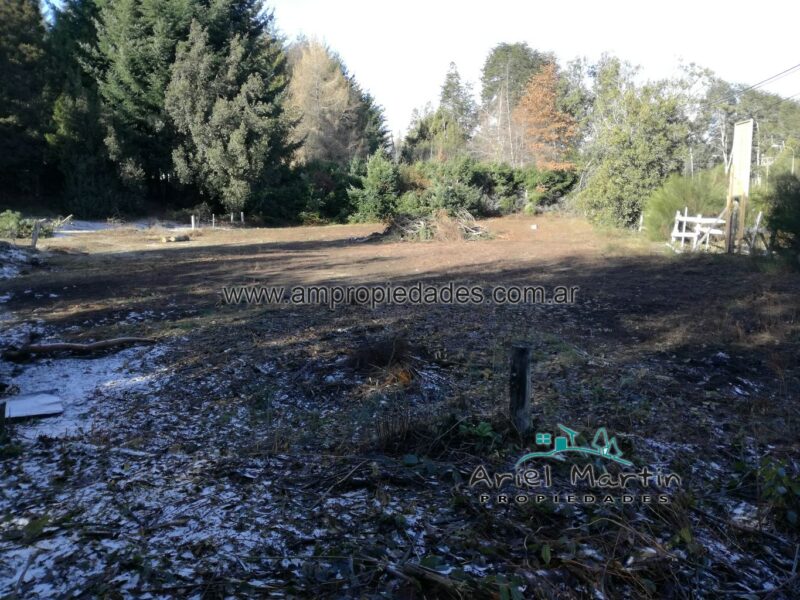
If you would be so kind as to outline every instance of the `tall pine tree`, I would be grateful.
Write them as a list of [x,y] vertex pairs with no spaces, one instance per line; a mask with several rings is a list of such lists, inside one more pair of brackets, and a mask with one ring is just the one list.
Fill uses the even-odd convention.
[[176,144],[175,130],[165,111],[164,99],[178,42],[187,36],[196,3],[189,0],[98,0],[100,7],[94,65],[98,88],[103,103],[105,124],[107,128],[106,144],[111,158],[118,166],[120,176],[127,185],[166,199],[172,172],[172,149]]
[[62,208],[79,217],[102,217],[121,211],[131,211],[137,207],[127,201],[136,200],[126,193],[118,183],[113,162],[109,158],[105,142],[106,132],[101,120],[101,104],[96,82],[90,72],[90,50],[96,42],[95,21],[100,10],[95,0],[66,0],[54,11],[53,22],[48,38],[49,65],[48,76],[53,97],[51,121],[46,136],[51,160],[60,175],[59,183],[62,199]]
[[470,138],[477,123],[477,108],[473,96],[471,85],[463,82],[455,63],[451,62],[440,93],[440,109],[446,113],[450,119],[457,124],[465,141]]
[[254,11],[251,15],[255,28],[247,21],[218,53],[212,46],[209,31],[196,21],[192,23],[188,41],[179,46],[166,95],[166,110],[181,138],[172,155],[179,179],[184,183],[196,185],[203,195],[233,211],[264,205],[267,195],[278,186],[295,147],[288,140],[291,123],[284,113],[282,103],[287,80],[285,72],[285,56],[279,43],[268,27],[270,17],[261,17]]
[[3,0],[0,4],[0,195],[9,192],[37,193],[43,161],[43,127],[45,108],[44,98],[45,78],[45,30],[44,23],[37,0]]

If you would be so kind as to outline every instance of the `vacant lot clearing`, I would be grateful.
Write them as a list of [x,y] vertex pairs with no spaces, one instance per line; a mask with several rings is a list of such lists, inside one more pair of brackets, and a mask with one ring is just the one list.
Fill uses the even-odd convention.
[[[759,259],[719,256],[679,256],[632,235],[603,232],[565,216],[487,220],[491,241],[412,243],[369,238],[376,226],[196,231],[186,243],[162,243],[160,230],[117,230],[43,240],[41,262],[2,282],[3,346],[18,345],[26,340],[85,342],[128,336],[153,338],[155,343],[97,357],[40,357],[22,364],[1,363],[5,394],[56,389],[66,403],[63,416],[13,424],[0,461],[0,594],[22,597],[301,596],[343,597],[797,597],[798,430],[800,278]],[[571,487],[568,464],[552,459],[553,480],[545,502],[479,502],[485,487],[469,487],[470,476],[480,464],[492,472],[508,472],[534,441],[513,431],[506,422],[509,350],[518,340],[532,344],[535,431],[554,432],[559,422],[588,436],[605,426],[634,465],[678,474],[683,482],[666,490],[631,484],[634,503],[568,503],[551,496],[586,493],[585,481]],[[221,288],[236,285],[412,285],[429,284],[578,286],[576,304],[337,306],[224,304]],[[669,504],[641,502],[641,494],[667,493]],[[598,459],[597,470],[619,471]]]

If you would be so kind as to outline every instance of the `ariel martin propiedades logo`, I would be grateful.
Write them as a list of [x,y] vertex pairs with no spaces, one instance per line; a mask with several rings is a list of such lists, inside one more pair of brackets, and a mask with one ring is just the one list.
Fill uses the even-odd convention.
[[[681,486],[681,477],[677,474],[652,471],[646,466],[636,469],[632,461],[625,459],[615,437],[610,437],[605,426],[597,429],[589,445],[579,445],[576,441],[579,432],[558,423],[561,434],[535,433],[535,443],[544,449],[526,453],[516,462],[514,472],[491,473],[483,464],[476,467],[469,480],[469,486],[479,492],[480,503],[517,504],[551,502],[555,503],[612,504],[616,503],[629,504],[634,502],[666,504],[670,502],[669,488]],[[552,464],[548,464],[548,459],[572,462],[569,472],[569,485],[572,489],[556,489],[553,483]],[[610,465],[619,465],[609,470]],[[590,459],[590,463],[580,459]]]

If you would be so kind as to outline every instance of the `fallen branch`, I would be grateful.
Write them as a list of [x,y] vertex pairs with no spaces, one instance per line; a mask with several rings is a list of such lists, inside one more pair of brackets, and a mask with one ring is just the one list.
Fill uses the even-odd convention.
[[731,527],[740,531],[751,534],[762,536],[785,546],[791,546],[792,543],[772,533],[737,523],[733,521],[719,517],[697,507],[692,507],[692,510],[696,513],[716,522],[727,527]]
[[10,360],[24,360],[33,355],[50,355],[65,352],[80,354],[89,354],[100,350],[138,344],[153,344],[157,341],[150,338],[124,337],[90,343],[64,343],[42,344],[28,344],[23,346],[17,350],[8,350],[3,353],[3,358]]
[[459,597],[463,597],[460,591],[465,588],[465,583],[454,580],[434,570],[412,563],[404,563],[400,568],[394,567],[390,572],[394,574],[399,571],[408,577],[418,580],[425,580],[436,584],[445,588]]

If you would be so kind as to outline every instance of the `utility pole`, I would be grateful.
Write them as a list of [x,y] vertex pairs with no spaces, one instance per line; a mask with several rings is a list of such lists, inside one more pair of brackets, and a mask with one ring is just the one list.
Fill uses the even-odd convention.
[[743,241],[750,180],[753,142],[753,133],[754,119],[749,119],[735,123],[731,156],[731,165],[726,206],[726,253],[732,253],[737,243],[740,249]]

